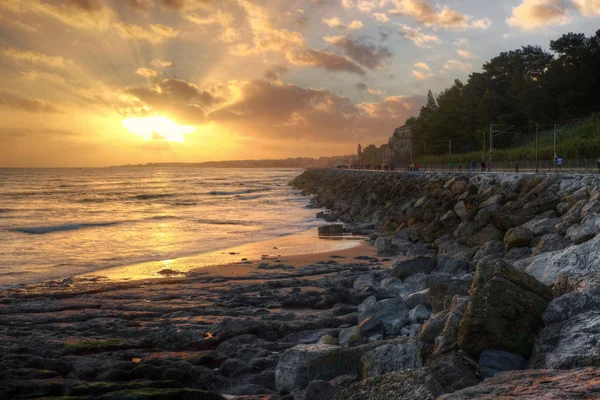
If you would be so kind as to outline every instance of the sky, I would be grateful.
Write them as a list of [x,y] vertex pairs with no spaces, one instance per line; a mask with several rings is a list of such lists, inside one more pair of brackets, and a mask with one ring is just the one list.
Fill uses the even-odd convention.
[[83,167],[146,163],[331,156],[354,153],[358,143],[381,145],[410,116],[417,115],[428,90],[438,93],[457,79],[466,80],[470,73],[480,71],[483,63],[499,53],[532,44],[548,49],[549,42],[568,32],[592,34],[600,27],[600,0],[449,0],[445,1],[415,0],[0,0],[0,167]]

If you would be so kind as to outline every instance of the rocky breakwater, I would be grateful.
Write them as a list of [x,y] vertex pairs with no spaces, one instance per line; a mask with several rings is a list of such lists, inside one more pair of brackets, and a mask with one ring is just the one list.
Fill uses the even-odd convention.
[[416,174],[329,170],[308,170],[292,182],[292,186],[312,197],[310,206],[329,210],[318,214],[332,224],[320,228],[322,234],[343,232],[368,235],[380,256],[395,257],[394,265],[386,270],[367,273],[353,281],[353,292],[370,294],[357,307],[357,323],[339,331],[336,344],[291,348],[279,359],[276,376],[279,391],[295,398],[376,399],[428,399],[541,398],[576,399],[599,398],[600,390],[600,176],[591,175],[469,174],[447,173]]

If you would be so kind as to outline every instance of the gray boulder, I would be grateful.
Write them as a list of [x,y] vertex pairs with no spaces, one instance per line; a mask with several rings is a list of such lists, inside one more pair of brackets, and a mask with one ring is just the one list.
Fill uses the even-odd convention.
[[319,234],[322,235],[340,235],[344,233],[344,225],[340,224],[335,224],[331,225],[327,225],[321,226],[318,229]]
[[408,317],[408,309],[405,304],[403,299],[400,297],[378,301],[376,300],[375,296],[371,296],[358,306],[359,313],[358,317],[359,323],[363,332],[371,332],[377,330],[386,335],[396,335],[400,334],[401,329]]
[[415,258],[400,260],[398,261],[392,266],[390,274],[394,277],[404,280],[409,277],[416,274],[421,273],[428,274],[432,272],[437,265],[437,261],[435,258],[420,256]]
[[501,372],[516,370],[522,370],[527,368],[527,360],[520,355],[511,353],[501,350],[488,349],[483,351],[480,356],[479,363],[481,370],[481,374],[484,379],[492,377]]
[[431,311],[428,308],[423,305],[419,304],[414,308],[409,311],[408,318],[409,322],[414,324],[415,323],[422,323],[427,320],[428,320],[431,315]]
[[504,253],[505,246],[502,241],[491,241],[482,245],[477,251],[473,258],[473,261],[478,261],[487,256],[493,254]]
[[533,238],[533,233],[528,229],[521,227],[516,227],[508,230],[504,238],[504,242],[506,251],[510,250],[517,247],[526,247],[530,246],[531,241]]
[[415,340],[406,340],[405,342],[399,343],[391,343],[380,346],[364,354],[361,359],[363,375],[363,378],[378,376],[393,372],[402,371],[422,367],[423,361],[419,355],[421,348],[421,344]]
[[291,393],[304,390],[309,383],[308,374],[308,365],[309,361],[318,357],[326,355],[338,348],[337,346],[323,345],[299,345],[285,351],[281,356],[275,370],[275,382],[277,390],[282,392]]

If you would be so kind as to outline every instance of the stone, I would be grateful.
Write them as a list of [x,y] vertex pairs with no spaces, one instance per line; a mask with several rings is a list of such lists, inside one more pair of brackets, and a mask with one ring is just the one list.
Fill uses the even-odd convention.
[[482,352],[479,359],[479,363],[481,370],[481,374],[484,379],[486,379],[494,376],[501,372],[517,370],[522,370],[527,368],[527,360],[520,355],[511,353],[501,350],[487,349]]
[[382,281],[377,288],[377,292],[386,297],[405,297],[409,294],[409,290],[405,284],[403,283],[401,279],[392,276],[387,278]]
[[324,381],[311,381],[307,387],[302,397],[302,400],[331,400],[337,391],[337,388],[328,382]]
[[395,256],[399,254],[399,247],[393,243],[391,239],[381,236],[375,240],[374,245],[377,249],[377,255],[379,256],[388,257]]
[[428,294],[430,289],[426,289],[421,291],[411,294],[405,297],[405,303],[408,309],[412,309],[418,306],[418,305],[422,305],[428,308],[431,308],[430,302]]
[[504,195],[502,194],[495,194],[490,197],[479,205],[480,210],[481,209],[492,206],[497,205],[502,205],[504,204],[506,200]]
[[505,234],[497,228],[494,224],[490,223],[483,228],[476,230],[461,241],[463,243],[470,247],[477,247],[482,245],[490,241],[503,240]]
[[372,274],[366,274],[360,276],[354,280],[353,287],[355,290],[360,291],[364,290],[365,288],[374,286],[374,278]]
[[414,308],[409,311],[408,318],[409,322],[414,323],[422,323],[427,320],[428,320],[431,315],[431,311],[426,307],[423,305],[419,304]]
[[330,345],[338,345],[340,344],[337,339],[329,335],[324,335],[326,336],[322,336],[317,343],[317,344]]
[[600,231],[600,218],[596,215],[592,215],[585,218],[580,224],[571,226],[567,230],[566,235],[566,239],[577,245],[585,242],[595,237]]
[[468,299],[468,296],[455,296],[449,309],[446,319],[445,319],[443,328],[439,335],[435,340],[435,346],[433,354],[435,357],[458,349],[459,331],[459,325],[463,318]]
[[449,311],[445,309],[445,311],[440,312],[433,315],[422,325],[418,334],[417,339],[425,343],[431,344],[435,344],[436,338],[441,334],[444,329],[448,315]]
[[275,370],[275,380],[277,391],[291,393],[298,390],[304,390],[309,383],[308,374],[308,364],[310,360],[329,354],[337,348],[337,346],[323,345],[299,345],[285,351],[281,356]]
[[534,236],[542,236],[548,234],[554,233],[556,225],[561,222],[561,218],[544,218],[536,222],[531,226],[531,230]]
[[402,371],[422,367],[423,361],[419,355],[422,344],[415,340],[407,340],[400,343],[393,343],[385,344],[365,353],[361,359],[363,378],[367,378],[382,375],[393,372]]
[[344,225],[340,224],[335,224],[331,225],[327,225],[321,226],[318,229],[319,234],[322,235],[340,235],[344,233]]
[[437,259],[423,256],[419,256],[419,257],[397,261],[392,267],[390,272],[391,276],[404,280],[409,277],[418,273],[430,274],[437,265]]
[[541,282],[547,285],[552,285],[561,274],[567,275],[584,274],[593,271],[600,270],[600,236],[596,236],[595,238],[579,245],[572,246],[564,250],[554,252],[550,252],[516,262],[514,267],[534,277]]
[[504,372],[486,380],[478,385],[439,397],[438,400],[468,400],[472,399],[483,400],[512,399],[561,399],[565,400],[590,399],[596,398],[600,393],[600,368],[587,368],[564,371],[558,370],[543,370],[535,369],[519,371]]
[[396,372],[354,383],[336,394],[333,400],[413,400],[417,399],[422,400],[433,400],[444,394],[444,390],[427,367],[408,371]]
[[531,241],[533,238],[533,233],[528,229],[520,227],[516,227],[508,230],[504,238],[505,250],[508,251],[513,248],[522,247],[526,247],[530,246]]
[[463,218],[466,216],[468,209],[467,211],[467,206],[465,202],[461,200],[462,201],[458,201],[454,207],[453,210],[458,217],[462,219]]
[[431,286],[427,292],[433,313],[439,312],[449,308],[455,296],[467,296],[472,283],[471,280],[452,279]]
[[600,365],[600,310],[597,309],[577,314],[567,320],[555,322],[547,326],[540,332],[536,341],[533,354],[530,360],[530,368],[567,369]]
[[373,295],[361,303],[358,308],[359,314],[358,318],[360,327],[362,332],[369,332],[380,329],[383,334],[388,335],[394,335],[399,334],[401,328],[408,317],[408,310],[402,298],[400,297],[378,301]]
[[533,350],[534,337],[543,325],[542,315],[552,297],[552,290],[529,275],[519,271],[500,260],[496,260],[488,262],[479,262],[471,290],[471,295],[459,328],[458,347],[473,357],[478,358],[484,350],[493,348],[518,354],[526,358],[530,356]]
[[347,328],[341,330],[339,334],[338,339],[340,345],[348,345],[360,341],[362,339],[360,326],[355,326]]
[[445,392],[450,393],[454,392],[458,390],[477,385],[481,381],[477,378],[478,370],[478,364],[465,353],[460,351],[453,351],[455,352],[445,353],[428,361],[428,366],[437,380],[443,388]]
[[570,241],[566,239],[563,235],[556,233],[550,233],[538,238],[534,238],[532,244],[534,247],[531,256],[536,256],[544,253],[557,251],[562,250],[566,248],[571,245]]
[[504,253],[505,247],[503,241],[489,241],[481,246],[477,251],[473,258],[473,261],[478,261],[487,256],[493,254]]

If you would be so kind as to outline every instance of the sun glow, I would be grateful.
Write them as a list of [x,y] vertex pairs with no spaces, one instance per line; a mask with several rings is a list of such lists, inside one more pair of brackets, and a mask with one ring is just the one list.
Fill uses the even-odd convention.
[[172,121],[168,118],[163,116],[152,116],[150,117],[134,117],[123,120],[122,124],[130,133],[141,136],[145,140],[149,140],[158,137],[161,139],[163,138],[169,142],[184,143],[184,134],[188,134],[193,132],[197,129],[192,126],[179,125]]

